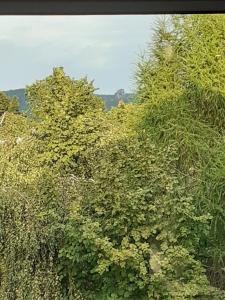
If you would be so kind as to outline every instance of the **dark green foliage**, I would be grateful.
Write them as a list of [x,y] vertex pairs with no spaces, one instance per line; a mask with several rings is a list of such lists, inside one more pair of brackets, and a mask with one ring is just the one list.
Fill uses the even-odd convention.
[[[103,293],[107,299],[157,299],[174,299],[174,294],[182,299],[185,290],[186,297],[193,297],[202,293],[207,295],[207,280],[204,275],[204,271],[199,262],[195,261],[195,252],[198,247],[200,236],[206,234],[208,215],[198,215],[192,195],[185,190],[184,180],[176,175],[177,155],[173,148],[160,149],[154,145],[150,139],[141,139],[135,136],[121,139],[119,143],[111,144],[91,154],[92,168],[92,181],[79,181],[77,185],[77,199],[73,204],[69,223],[66,227],[66,240],[60,252],[63,262],[63,275],[72,276],[84,292],[88,285],[90,291]],[[90,298],[95,299],[96,295]]]
[[0,114],[2,114],[8,110],[9,103],[9,99],[5,94],[1,92],[0,95]]
[[5,93],[10,97],[17,97],[18,99],[19,104],[19,108],[20,112],[26,112],[28,107],[27,108],[27,103],[25,93],[25,89],[15,89],[17,90],[13,90],[5,91]]
[[[212,285],[219,287],[223,290],[225,285],[223,268],[224,264],[224,239],[223,188],[224,140],[224,114],[225,110],[224,103],[224,50],[225,17],[213,15],[194,15],[190,16],[178,16],[171,18],[167,24],[161,22],[156,31],[155,43],[151,52],[153,56],[145,58],[140,64],[137,75],[138,81],[138,92],[139,102],[143,102],[143,109],[146,113],[140,124],[140,128],[146,131],[154,140],[164,145],[176,144],[178,151],[178,168],[186,177],[187,182],[192,183],[191,189],[196,189],[195,200],[200,211],[211,215],[210,229],[207,238],[202,240],[199,252],[199,259],[206,267],[207,273]],[[165,55],[168,44],[172,51],[169,62]]]
[[13,97],[10,101],[8,108],[8,111],[11,112],[17,113],[19,112],[19,108],[18,99],[15,97]]
[[186,172],[190,175],[194,176],[197,175],[202,166],[208,164],[211,159],[215,147],[219,144],[220,134],[213,128],[196,118],[196,110],[187,100],[186,96],[182,96],[177,99],[173,99],[173,101],[163,101],[159,103],[151,104],[147,103],[143,106],[144,116],[137,125],[137,127],[147,133],[155,141],[160,144],[165,146],[170,144],[174,145],[177,149],[179,157],[177,165],[181,172]]
[[224,289],[225,289],[225,242],[224,238],[225,230],[225,204],[224,200],[225,194],[225,189],[224,185],[225,181],[225,170],[224,165],[225,159],[224,146],[224,142],[220,142],[222,143],[214,150],[214,154],[211,160],[204,170],[202,178],[202,183],[201,188],[199,192],[199,197],[201,201],[200,206],[204,211],[208,211],[212,216],[210,231],[208,238],[204,243],[205,246],[202,250],[202,254],[204,261],[208,266],[208,273],[210,281],[215,285]]
[[18,99],[15,97],[11,98],[6,95],[5,93],[1,92],[0,93],[0,115],[1,115],[5,112],[10,112],[17,113],[19,111],[18,106]]

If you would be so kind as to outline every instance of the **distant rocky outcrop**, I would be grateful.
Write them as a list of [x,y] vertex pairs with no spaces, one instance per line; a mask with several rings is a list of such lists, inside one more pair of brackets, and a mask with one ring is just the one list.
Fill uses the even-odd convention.
[[120,89],[113,95],[98,95],[104,100],[106,107],[107,110],[109,110],[114,107],[118,106],[118,105],[121,100],[125,103],[128,103],[133,101],[133,94],[129,93],[125,93],[124,89]]
[[124,89],[119,89],[114,95],[115,100],[120,100],[125,96],[125,92]]

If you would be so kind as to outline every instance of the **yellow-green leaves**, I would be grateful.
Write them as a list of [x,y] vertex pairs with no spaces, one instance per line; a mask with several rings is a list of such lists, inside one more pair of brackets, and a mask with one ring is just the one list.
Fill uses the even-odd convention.
[[92,84],[88,82],[86,78],[78,80],[74,80],[66,76],[62,68],[55,68],[52,75],[43,80],[39,81],[27,88],[27,95],[32,115],[37,121],[37,131],[43,148],[43,161],[52,164],[57,164],[63,167],[68,167],[75,164],[81,152],[95,140],[95,131],[100,130],[98,120],[98,116],[103,110],[103,103],[98,97],[93,94],[95,90]]

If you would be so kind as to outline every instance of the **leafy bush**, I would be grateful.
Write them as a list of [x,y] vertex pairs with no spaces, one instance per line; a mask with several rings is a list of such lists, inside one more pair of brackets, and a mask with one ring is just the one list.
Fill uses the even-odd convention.
[[108,147],[99,148],[90,155],[93,176],[91,181],[80,181],[76,187],[77,197],[71,208],[70,217],[65,229],[65,241],[59,255],[62,260],[62,272],[65,282],[71,275],[78,284],[82,291],[89,290],[95,294],[89,297],[95,299],[97,292],[103,293],[107,299],[134,299],[138,298],[161,299],[172,299],[175,294],[177,298],[182,296],[185,288],[186,297],[193,297],[200,294],[206,294],[208,283],[200,262],[195,260],[195,256],[201,236],[207,233],[208,227],[208,215],[197,215],[192,195],[187,192],[182,177],[178,178],[176,174],[176,164],[177,158],[176,151],[172,148],[168,147],[164,149],[157,147],[148,139],[143,140],[137,136],[121,139],[119,144],[110,143]]
[[[34,119],[37,120],[36,129],[36,135],[41,146],[42,159],[44,163],[53,166],[56,164],[69,168],[71,163],[75,162],[80,153],[83,149],[85,143],[88,143],[88,138],[84,139],[79,143],[79,131],[84,126],[89,139],[93,139],[92,135],[93,129],[97,127],[95,115],[101,113],[104,107],[102,99],[94,95],[95,87],[85,78],[78,80],[74,80],[64,74],[63,68],[54,68],[53,74],[42,80],[35,83],[27,88],[27,96],[31,112]],[[86,113],[88,116],[84,122],[92,119],[92,123],[85,127],[81,120],[85,119]]]
[[[0,298],[5,300],[44,299],[62,299],[62,293],[61,284],[57,268],[58,252],[63,236],[63,230],[65,221],[68,214],[68,202],[70,198],[67,195],[68,191],[62,181],[61,177],[57,173],[46,167],[40,166],[37,155],[38,147],[37,141],[30,134],[29,121],[26,125],[26,118],[22,121],[22,117],[10,115],[6,119],[4,126],[0,128],[0,132],[6,140],[6,143],[0,145],[0,188],[1,192],[0,197]],[[15,142],[18,131],[24,139],[19,143]],[[73,299],[80,294],[74,289]],[[12,130],[6,136],[5,127]]]

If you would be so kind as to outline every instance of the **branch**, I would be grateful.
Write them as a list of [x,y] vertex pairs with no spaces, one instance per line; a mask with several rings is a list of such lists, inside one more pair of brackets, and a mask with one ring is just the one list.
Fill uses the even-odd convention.
[[0,122],[0,126],[2,126],[5,119],[6,115],[7,112],[4,112]]

